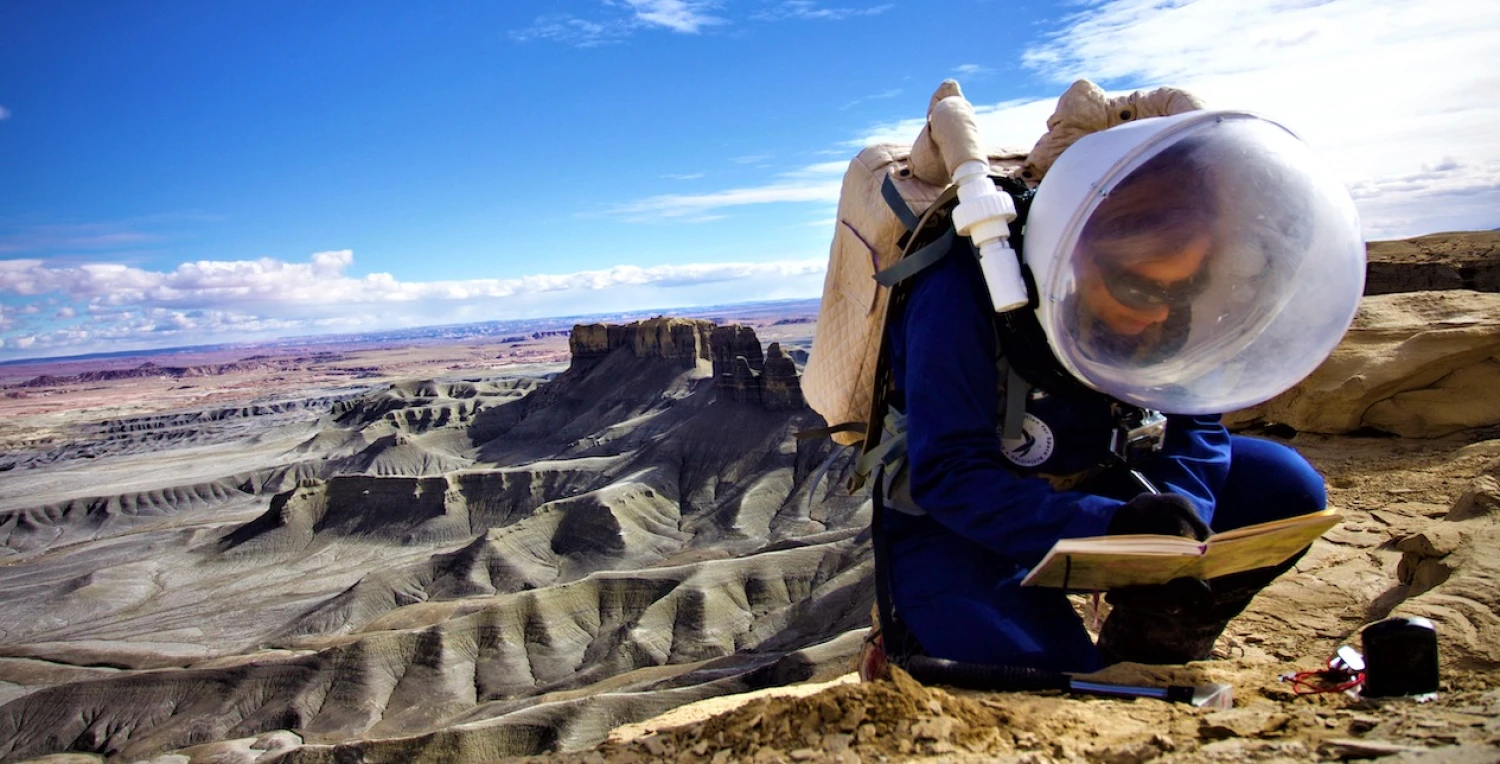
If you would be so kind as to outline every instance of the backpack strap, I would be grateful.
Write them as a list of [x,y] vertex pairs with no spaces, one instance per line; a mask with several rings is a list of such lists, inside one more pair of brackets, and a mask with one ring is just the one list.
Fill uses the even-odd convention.
[[921,225],[921,218],[912,211],[894,184],[891,175],[887,173],[882,183],[881,192],[883,198],[891,210],[904,226],[908,232],[914,231]]
[[842,432],[857,432],[862,434],[866,432],[866,425],[862,422],[847,422],[830,426],[799,431],[793,434],[796,440],[804,440],[827,437]]
[[951,225],[938,239],[922,247],[915,252],[906,256],[890,267],[875,274],[875,280],[883,286],[892,287],[939,261],[949,252],[957,235]]
[[1026,402],[1031,390],[1031,384],[1024,379],[1016,367],[1001,354],[1001,362],[1005,365],[1004,373],[1006,380],[1004,407],[1001,414],[1002,440],[1016,440],[1022,438]]

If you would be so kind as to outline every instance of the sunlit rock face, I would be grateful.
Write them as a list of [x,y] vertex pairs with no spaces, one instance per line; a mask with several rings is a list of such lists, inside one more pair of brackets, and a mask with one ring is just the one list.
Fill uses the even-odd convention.
[[805,407],[800,385],[800,378],[795,362],[782,349],[778,343],[772,343],[763,354],[761,344],[752,327],[737,325],[715,327],[711,339],[711,350],[714,374],[720,399],[761,406],[769,411],[794,411]]
[[1366,276],[1365,295],[1373,295],[1442,290],[1467,290],[1485,292],[1500,292],[1500,232],[1489,231],[1432,234],[1403,240],[1372,242],[1368,245],[1369,262]]
[[775,411],[795,410],[805,406],[795,362],[784,352],[778,343],[772,343],[768,349],[764,368],[760,378],[761,386],[761,402],[768,410]]
[[1500,295],[1464,290],[1448,290],[1365,297],[1350,330],[1329,358],[1305,380],[1277,398],[1225,417],[1230,425],[1275,423],[1305,432],[1336,434],[1368,429],[1417,439],[1438,437],[1466,429],[1500,424],[1500,310]]
[[596,364],[611,352],[622,347],[630,348],[635,357],[673,360],[685,367],[692,367],[700,360],[709,360],[710,335],[714,329],[714,324],[705,320],[659,317],[623,325],[609,324],[580,324],[575,326],[570,337],[570,348],[574,365],[583,369]]
[[733,373],[736,358],[744,358],[749,369],[758,372],[765,366],[761,345],[752,326],[736,325],[716,326],[711,335],[710,344],[714,376],[719,377]]

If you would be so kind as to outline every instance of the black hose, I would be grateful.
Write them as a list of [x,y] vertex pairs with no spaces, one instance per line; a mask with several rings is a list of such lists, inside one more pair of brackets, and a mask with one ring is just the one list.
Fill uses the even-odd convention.
[[1071,678],[1061,672],[1025,667],[960,662],[923,655],[908,657],[903,667],[914,679],[925,684],[941,684],[966,689],[996,691],[1011,691],[1024,692],[1050,690],[1069,691]]

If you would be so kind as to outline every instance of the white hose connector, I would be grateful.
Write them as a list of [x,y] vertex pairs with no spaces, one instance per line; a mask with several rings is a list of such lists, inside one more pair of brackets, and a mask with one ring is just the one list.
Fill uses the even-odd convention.
[[1017,216],[1011,196],[998,190],[988,176],[989,168],[987,161],[971,160],[961,163],[953,174],[958,190],[959,204],[953,211],[952,218],[957,233],[969,237],[979,249],[981,268],[995,311],[1002,314],[1028,305],[1028,295],[1016,255],[1008,244],[1009,224]]

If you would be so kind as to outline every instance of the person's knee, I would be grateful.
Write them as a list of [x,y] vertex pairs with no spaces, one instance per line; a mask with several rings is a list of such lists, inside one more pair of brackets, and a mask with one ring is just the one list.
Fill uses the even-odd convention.
[[1257,500],[1279,509],[1284,516],[1293,516],[1323,510],[1327,504],[1326,487],[1322,476],[1300,453],[1288,446],[1271,441],[1235,436],[1232,441],[1230,489],[1242,495],[1254,494]]

